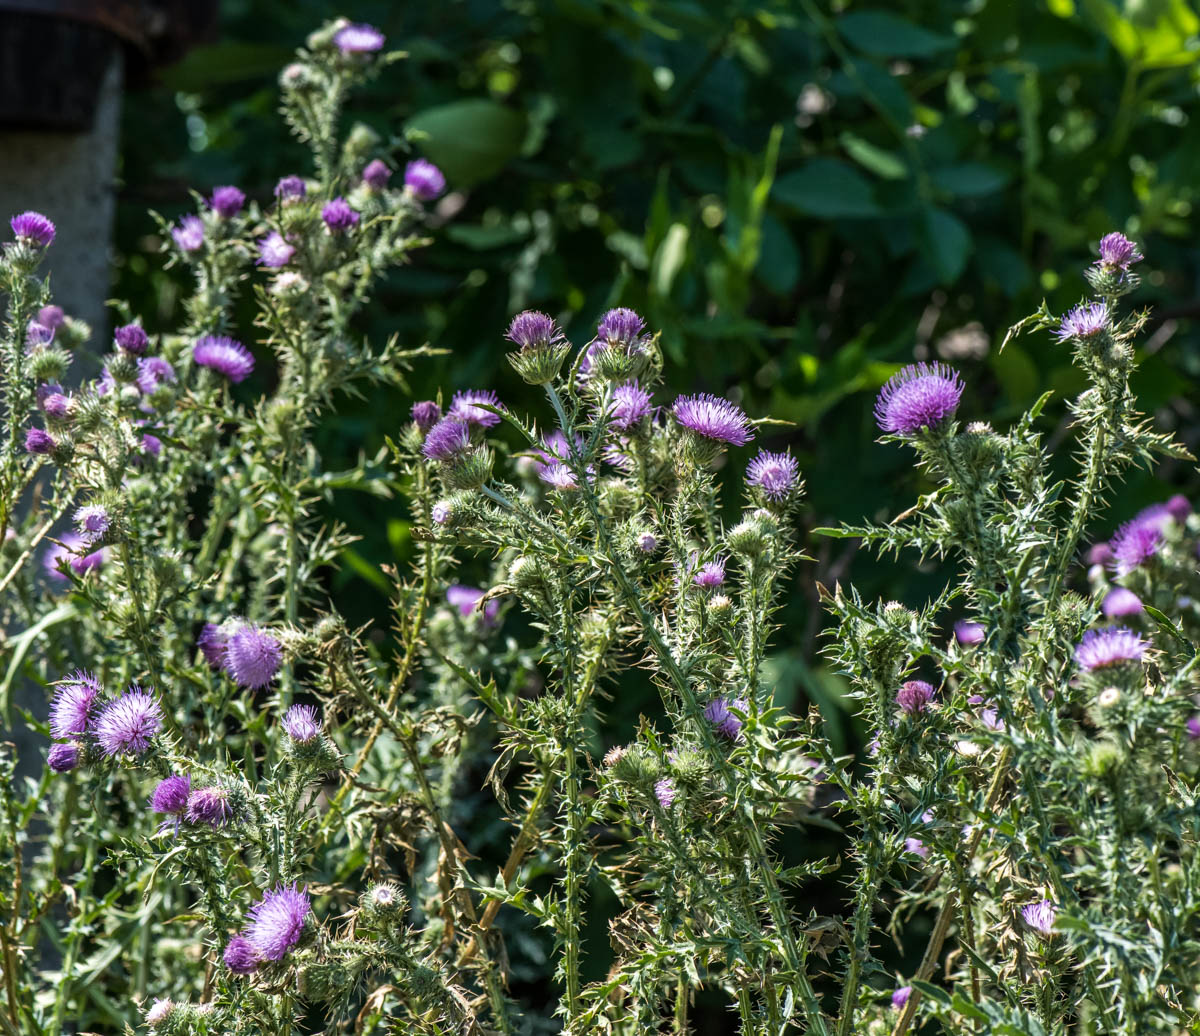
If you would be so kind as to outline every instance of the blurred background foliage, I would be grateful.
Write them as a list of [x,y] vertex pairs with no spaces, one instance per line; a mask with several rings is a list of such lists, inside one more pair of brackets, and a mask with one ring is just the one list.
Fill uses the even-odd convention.
[[[557,315],[577,344],[587,341],[599,313],[617,303],[634,307],[661,333],[669,361],[663,401],[686,389],[729,394],[750,411],[795,422],[763,437],[798,454],[810,488],[809,526],[895,516],[918,492],[907,451],[874,444],[873,393],[899,365],[926,357],[953,361],[970,385],[959,416],[1006,421],[1048,389],[1056,393],[1043,422],[1052,443],[1066,435],[1063,401],[1080,387],[1065,350],[1043,335],[997,349],[1006,329],[1045,300],[1056,313],[1079,301],[1095,241],[1118,228],[1143,244],[1145,282],[1134,302],[1153,308],[1136,384],[1146,409],[1197,449],[1200,285],[1194,208],[1200,183],[1200,18],[1186,0],[459,0],[425,4],[370,0],[223,0],[221,34],[126,101],[115,292],[157,329],[168,326],[177,294],[171,273],[158,272],[149,206],[173,217],[190,207],[188,192],[233,182],[264,202],[280,174],[306,169],[277,119],[275,75],[310,29],[334,14],[377,24],[410,56],[355,101],[354,115],[378,131],[399,168],[410,145],[444,167],[453,190],[436,211],[436,242],[387,283],[363,334],[437,344],[450,354],[414,373],[416,399],[464,387],[495,386],[509,404],[543,406],[507,367],[502,332],[513,312],[532,305]],[[863,744],[840,708],[837,681],[821,672],[815,582],[853,581],[867,594],[917,603],[945,576],[933,565],[881,563],[841,542],[814,538],[781,617],[777,666],[781,704],[816,700],[852,752]],[[363,536],[329,589],[356,622],[384,615],[381,564],[405,559],[411,550],[407,519],[391,501],[342,495],[328,506]],[[352,400],[323,442],[329,466],[349,466],[402,425],[409,398]],[[1169,490],[1139,474],[1114,503],[1113,524]],[[654,695],[645,687],[614,700],[613,718],[629,725]],[[1155,473],[1185,491],[1195,488],[1191,466]]]

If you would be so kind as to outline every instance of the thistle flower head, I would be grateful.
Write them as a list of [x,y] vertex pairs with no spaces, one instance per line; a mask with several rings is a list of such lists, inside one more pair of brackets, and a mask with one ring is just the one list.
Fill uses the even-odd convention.
[[449,461],[465,453],[471,446],[470,426],[464,421],[454,416],[452,410],[451,415],[438,421],[427,433],[421,452],[428,460]]
[[33,455],[50,455],[56,447],[56,441],[48,432],[41,428],[31,427],[26,431],[24,445],[26,452]]
[[183,217],[178,226],[171,229],[171,235],[177,247],[183,252],[188,253],[197,251],[203,247],[205,236],[204,222],[196,215],[190,214]]
[[288,886],[279,885],[272,891],[266,893],[261,901],[252,907],[249,913],[251,920],[246,932],[246,937],[259,956],[268,960],[279,961],[299,942],[305,919],[311,910],[308,893],[294,885]]
[[334,44],[343,55],[360,55],[378,52],[384,46],[385,36],[375,27],[364,23],[348,24],[337,31],[333,39]]
[[885,433],[911,436],[924,429],[935,430],[955,415],[964,387],[956,370],[940,363],[927,364],[923,362],[906,367],[891,377],[881,390],[876,400],[875,415],[878,426]]
[[234,383],[242,382],[254,369],[255,363],[252,353],[241,343],[227,336],[204,336],[197,340],[193,348],[193,360],[196,364],[213,370]]
[[1141,261],[1145,257],[1137,251],[1137,245],[1119,232],[1113,232],[1104,236],[1099,243],[1099,258],[1095,264],[1123,270],[1127,270],[1131,264]]
[[380,191],[387,187],[392,172],[385,162],[379,159],[373,159],[362,171],[362,181],[370,190]]
[[540,467],[537,474],[539,479],[555,490],[565,492],[577,489],[578,483],[575,474],[568,465],[560,461],[554,461]]
[[640,551],[647,554],[653,553],[657,549],[658,543],[656,536],[652,533],[648,531],[644,531],[637,536],[637,546]]
[[146,395],[151,395],[162,385],[175,382],[176,378],[175,370],[167,360],[158,356],[150,356],[139,359],[136,383],[140,391]]
[[1057,909],[1051,901],[1044,899],[1042,901],[1025,906],[1021,911],[1024,922],[1031,928],[1044,934],[1052,933],[1057,913]]
[[958,643],[965,646],[972,646],[980,643],[985,639],[986,631],[981,624],[968,620],[959,620],[954,627],[954,634]]
[[277,230],[258,241],[259,256],[257,261],[258,265],[270,269],[275,269],[285,266],[295,255],[296,247],[290,244]]
[[321,731],[321,719],[317,711],[313,706],[298,704],[290,707],[284,715],[282,722],[283,727],[286,733],[294,742],[306,744],[316,739]]
[[42,214],[34,211],[27,211],[10,218],[10,226],[18,242],[42,248],[48,247],[54,240],[56,232],[55,224]]
[[894,1010],[900,1010],[904,1008],[910,998],[912,991],[912,986],[906,985],[897,988],[892,994],[891,999],[891,1005]]
[[191,789],[190,776],[173,774],[159,782],[151,796],[151,810],[156,813],[181,816],[187,811]]
[[427,400],[414,403],[411,409],[411,416],[418,429],[423,433],[427,433],[441,418],[441,408],[436,402]]
[[336,197],[323,206],[321,214],[323,221],[330,232],[337,234],[347,231],[357,225],[360,220],[360,214],[356,211],[341,197]]
[[211,208],[221,219],[230,219],[240,212],[245,203],[245,195],[238,187],[226,185],[215,188],[210,199]]
[[750,463],[747,469],[746,481],[748,486],[761,491],[767,499],[775,503],[783,502],[790,497],[798,485],[799,477],[797,461],[788,452],[776,453],[762,450]]
[[744,713],[748,708],[748,701],[743,698],[737,698],[730,702],[723,697],[712,700],[706,707],[704,711],[704,717],[714,728],[716,733],[734,742],[740,738],[743,722],[730,710],[730,706]]
[[436,165],[424,159],[418,158],[408,163],[405,170],[405,187],[417,198],[422,201],[432,201],[441,195],[446,189],[446,181],[443,173]]
[[1185,728],[1188,738],[1193,741],[1200,740],[1200,714],[1189,717],[1185,724]]
[[610,344],[620,345],[629,348],[643,344],[646,322],[632,309],[619,307],[608,310],[599,321],[596,336],[597,340]]
[[498,395],[493,390],[468,390],[458,392],[454,395],[448,416],[468,424],[486,428],[496,426],[501,420],[500,415],[485,409],[478,404],[499,408],[500,404]]
[[[486,595],[485,590],[460,584],[448,586],[446,593],[447,603],[458,610],[461,617],[466,619],[477,613],[479,603]],[[501,604],[498,598],[492,598],[484,604],[482,615],[485,624],[490,625],[494,623],[498,615]]]
[[673,411],[676,421],[682,426],[700,437],[717,442],[738,446],[744,445],[755,437],[747,416],[739,407],[725,399],[709,394],[679,397],[674,404]]
[[57,543],[52,544],[43,555],[43,565],[51,579],[60,584],[64,584],[69,581],[59,570],[59,561],[66,561],[73,572],[81,577],[91,571],[99,568],[107,558],[107,548],[102,548],[85,554],[80,552],[86,549],[87,545],[76,532],[66,532],[61,538],[61,544]]
[[251,974],[257,969],[259,961],[259,955],[253,944],[246,937],[239,935],[231,939],[226,948],[223,957],[226,967],[233,973],[239,975]]
[[59,685],[50,709],[50,729],[53,737],[63,739],[87,733],[90,728],[94,703],[102,690],[100,683],[94,675],[83,670],[77,670]]
[[60,306],[54,305],[47,305],[40,309],[37,316],[37,322],[55,331],[65,322],[65,315],[64,311]]
[[634,380],[613,388],[608,411],[609,423],[615,428],[621,431],[626,431],[642,422],[651,412],[651,393],[640,387],[638,381]]
[[220,625],[212,623],[206,623],[197,639],[197,644],[210,667],[217,669],[222,668],[229,634]]
[[1186,523],[1187,518],[1192,512],[1192,506],[1186,496],[1179,494],[1175,494],[1163,505],[1172,518],[1181,525]]
[[1106,330],[1110,322],[1110,316],[1107,304],[1103,302],[1094,302],[1076,306],[1064,315],[1059,329],[1054,333],[1060,342],[1072,339],[1088,339]]
[[919,680],[911,680],[905,682],[896,694],[896,702],[905,713],[911,716],[916,716],[925,712],[934,695],[934,688],[929,683]]
[[175,1004],[168,998],[156,998],[145,1014],[145,1023],[152,1028],[168,1020],[175,1011]]
[[1112,627],[1104,629],[1087,631],[1075,651],[1075,659],[1080,668],[1089,672],[1108,667],[1141,661],[1149,645],[1137,634],[1125,627]]
[[47,764],[54,773],[63,773],[71,771],[78,765],[81,748],[77,742],[72,741],[64,743],[55,743],[50,747],[47,757]]
[[1110,564],[1113,571],[1117,576],[1127,575],[1155,557],[1162,547],[1164,538],[1164,523],[1153,516],[1138,516],[1120,527],[1110,542],[1112,557]]
[[31,321],[26,328],[26,342],[27,350],[31,351],[49,344],[55,337],[54,329],[35,321]]
[[658,780],[654,786],[654,794],[659,804],[664,810],[669,809],[675,800],[677,795],[677,790],[674,782],[670,777],[665,777]]
[[724,561],[720,559],[714,559],[700,567],[693,577],[692,581],[695,586],[705,589],[713,589],[723,585],[726,577]]
[[915,837],[909,837],[905,839],[905,847],[907,852],[923,859],[927,859],[929,855],[929,849],[921,840]]
[[95,504],[89,504],[77,509],[74,516],[77,530],[82,540],[90,544],[102,539],[111,527],[111,517],[107,509],[103,505]]
[[72,415],[73,405],[71,398],[60,391],[47,393],[40,401],[40,406],[47,417],[53,421],[65,421]]
[[215,829],[227,825],[233,814],[228,789],[215,785],[191,789],[188,795],[186,806],[186,819],[190,824],[207,824]]
[[1121,618],[1139,614],[1144,611],[1143,603],[1137,595],[1127,588],[1118,586],[1109,591],[1102,602],[1102,613],[1109,618]]
[[127,692],[105,706],[96,720],[93,733],[100,750],[110,758],[125,755],[143,755],[162,725],[162,712],[158,700],[134,684]]
[[565,337],[553,318],[539,311],[527,310],[516,315],[510,324],[505,336],[513,344],[524,350],[561,344]]
[[281,178],[277,183],[274,190],[275,197],[282,203],[305,198],[307,191],[306,184],[303,178],[295,175],[289,175]]
[[223,665],[227,673],[241,686],[252,689],[257,689],[267,686],[279,670],[282,660],[282,648],[279,640],[271,633],[250,624],[241,624],[229,634],[223,656]]
[[140,324],[132,323],[117,328],[114,332],[114,341],[118,347],[126,352],[137,355],[143,354],[149,346],[149,337]]

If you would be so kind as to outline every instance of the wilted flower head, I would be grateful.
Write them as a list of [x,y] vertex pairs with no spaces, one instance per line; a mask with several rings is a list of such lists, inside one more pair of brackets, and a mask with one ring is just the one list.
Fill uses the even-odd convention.
[[411,415],[412,419],[420,431],[427,433],[441,418],[441,408],[436,402],[427,400],[414,403],[411,409]]
[[340,233],[348,230],[357,225],[360,219],[360,214],[356,211],[341,197],[335,197],[322,208],[322,219],[330,231],[334,233]]
[[714,728],[719,735],[733,741],[740,739],[743,722],[730,710],[730,706],[744,713],[748,711],[748,701],[743,698],[737,698],[730,702],[722,697],[714,700],[707,705],[704,711],[704,717]]
[[304,179],[295,175],[290,175],[282,178],[278,181],[274,190],[275,197],[283,202],[304,198],[307,191]]
[[362,172],[362,182],[375,191],[383,190],[387,185],[391,176],[391,170],[384,161],[376,159],[369,162]]
[[177,378],[173,367],[167,360],[158,356],[142,357],[138,362],[137,384],[140,391],[149,396],[162,385],[173,383]]
[[422,449],[423,456],[430,460],[447,461],[459,456],[470,448],[471,444],[470,426],[452,415],[439,421],[428,431]]
[[608,408],[609,423],[618,430],[625,431],[639,424],[651,411],[651,393],[641,388],[636,380],[617,386],[612,392]]
[[1087,631],[1075,651],[1076,662],[1082,669],[1089,671],[1141,660],[1149,645],[1134,632],[1123,626]]
[[114,332],[114,340],[117,346],[124,351],[137,355],[143,354],[149,346],[149,337],[140,324],[132,323],[117,328]]
[[1057,909],[1051,901],[1044,899],[1039,902],[1025,906],[1022,910],[1022,916],[1026,924],[1032,928],[1044,934],[1052,933],[1057,913]]
[[334,43],[343,55],[369,54],[381,50],[385,42],[385,36],[376,27],[363,23],[346,25],[334,35]]
[[1137,595],[1125,587],[1115,587],[1106,594],[1102,604],[1102,610],[1104,615],[1109,618],[1119,618],[1139,614],[1144,610],[1143,603]]
[[1099,243],[1099,258],[1094,265],[1103,265],[1123,270],[1127,270],[1131,264],[1141,261],[1145,257],[1137,251],[1137,246],[1122,234],[1118,232],[1113,232],[1104,236]]
[[706,439],[738,446],[744,445],[755,437],[747,416],[740,408],[727,400],[710,394],[701,394],[692,396],[681,396],[675,402],[673,412],[678,423],[692,432]]
[[485,409],[478,404],[499,408],[499,396],[493,390],[467,390],[458,392],[454,395],[448,416],[481,427],[493,427],[501,421],[500,415]]
[[312,741],[321,733],[321,719],[316,709],[308,705],[293,705],[285,713],[282,722],[285,731],[292,740],[299,743],[308,743]]
[[891,997],[891,1005],[893,1009],[899,1010],[905,1007],[912,993],[912,987],[907,985],[896,988]]
[[271,269],[283,267],[294,257],[296,249],[276,230],[258,242],[259,254],[258,265]]
[[[448,586],[446,593],[446,599],[449,604],[457,609],[462,618],[466,619],[477,613],[479,603],[486,595],[484,590],[477,588],[459,584]],[[498,615],[501,603],[498,598],[492,598],[485,603],[482,614],[485,623],[492,624]]]
[[241,686],[252,689],[257,689],[267,686],[279,670],[282,660],[282,651],[280,641],[269,632],[249,624],[241,624],[229,634],[223,657],[224,670]]
[[56,773],[64,773],[73,770],[78,764],[80,756],[80,745],[76,742],[72,741],[64,743],[56,743],[51,746],[47,755],[47,763],[52,771]]
[[111,517],[108,511],[104,506],[96,504],[82,506],[77,509],[74,516],[77,529],[81,538],[87,543],[91,544],[102,538],[108,531],[111,526]]
[[162,724],[162,710],[157,700],[134,684],[127,692],[104,707],[95,723],[94,736],[102,752],[109,757],[144,754]]
[[253,355],[243,344],[227,336],[205,336],[197,340],[193,348],[193,360],[196,364],[213,370],[235,383],[241,382],[253,371],[255,364]]
[[957,370],[940,363],[927,364],[923,362],[906,367],[891,377],[881,390],[876,400],[875,413],[878,426],[885,434],[912,435],[923,429],[935,430],[954,415],[964,389]]
[[223,957],[226,967],[235,974],[242,975],[250,974],[256,970],[259,962],[259,955],[253,944],[246,937],[239,935],[231,939],[225,950]]
[[187,810],[191,789],[190,776],[173,774],[160,781],[152,794],[151,809],[156,813],[180,816]]
[[654,794],[660,806],[664,809],[668,809],[674,802],[677,794],[677,790],[673,780],[668,777],[664,777],[656,782],[654,788]]
[[228,789],[220,786],[206,786],[191,790],[188,796],[186,810],[186,818],[189,823],[197,824],[204,823],[216,828],[224,826],[232,818],[233,812],[230,804]]
[[19,242],[44,248],[49,246],[55,238],[56,230],[54,223],[40,213],[33,211],[27,211],[10,218],[10,226],[15,236]]
[[1141,515],[1121,526],[1110,542],[1112,554],[1111,567],[1116,575],[1125,576],[1156,556],[1161,548],[1164,537],[1163,523],[1152,516]]
[[985,629],[981,624],[968,620],[961,620],[955,623],[954,632],[956,640],[964,646],[971,646],[981,643],[985,638]]
[[250,913],[251,922],[246,932],[247,937],[253,947],[262,958],[274,961],[282,959],[299,941],[305,919],[312,909],[307,892],[299,889],[294,884],[290,886],[280,885],[274,890],[265,894],[261,902],[252,907]]
[[221,186],[214,189],[210,202],[212,210],[223,219],[229,219],[238,214],[245,203],[245,194],[235,186]]
[[746,482],[751,488],[759,489],[768,500],[778,503],[787,499],[797,487],[798,479],[798,463],[788,452],[776,453],[763,450],[750,463],[747,470]]
[[198,250],[203,246],[205,233],[203,221],[196,215],[189,214],[183,217],[177,227],[172,228],[171,235],[177,247],[184,252],[193,252]]
[[905,713],[911,716],[915,716],[924,713],[934,695],[934,689],[929,683],[919,680],[911,680],[905,682],[896,694],[896,702]]
[[405,170],[405,186],[418,199],[424,201],[434,200],[445,191],[446,183],[443,173],[436,165],[424,159],[418,158],[408,163]]
[[1101,333],[1109,327],[1110,315],[1106,302],[1094,302],[1076,306],[1063,316],[1060,327],[1055,333],[1060,342],[1072,339],[1086,339]]
[[53,737],[63,739],[84,734],[89,730],[93,705],[102,690],[100,683],[92,673],[77,669],[70,677],[60,683],[50,709],[50,729]]

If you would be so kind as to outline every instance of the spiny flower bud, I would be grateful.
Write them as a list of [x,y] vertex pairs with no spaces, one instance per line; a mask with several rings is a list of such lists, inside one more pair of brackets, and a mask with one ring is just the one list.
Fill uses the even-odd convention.
[[637,743],[628,746],[613,763],[610,771],[614,779],[647,790],[662,776],[662,766],[659,758],[643,745]]
[[687,787],[697,787],[706,782],[711,771],[711,764],[703,751],[695,747],[685,746],[674,751],[670,758],[671,771],[679,783]]
[[457,457],[442,468],[448,484],[458,489],[476,489],[487,483],[491,479],[493,464],[493,456],[491,451],[486,445],[479,444]]
[[352,972],[341,962],[324,962],[312,960],[304,962],[297,970],[297,990],[303,999],[319,1002],[326,1002],[337,998],[350,983]]
[[750,557],[755,557],[761,554],[768,546],[768,535],[761,522],[751,517],[740,522],[726,534],[726,544],[732,553]]
[[402,917],[407,908],[407,900],[402,890],[390,881],[373,884],[360,898],[360,909],[364,914],[386,920],[393,920]]
[[[53,346],[34,350],[28,357],[30,374],[34,380],[44,382],[57,382],[63,379],[67,372],[70,362],[70,355],[62,349]],[[136,360],[133,367],[136,373]]]

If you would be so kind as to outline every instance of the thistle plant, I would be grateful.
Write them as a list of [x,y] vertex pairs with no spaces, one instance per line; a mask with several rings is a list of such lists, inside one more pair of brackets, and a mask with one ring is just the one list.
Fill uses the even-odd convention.
[[[1193,985],[1198,953],[1196,648],[1199,520],[1180,496],[1145,510],[1096,544],[1124,472],[1161,454],[1187,456],[1139,417],[1129,383],[1143,314],[1120,315],[1142,257],[1122,234],[1106,236],[1088,277],[1096,296],[1057,320],[1044,308],[1013,331],[1051,331],[1089,381],[1072,406],[1077,474],[1064,483],[1037,427],[1046,398],[1006,431],[963,419],[963,378],[941,364],[906,367],[882,389],[876,411],[886,445],[910,448],[931,489],[889,525],[821,531],[946,561],[950,581],[933,602],[870,604],[851,588],[821,589],[834,621],[827,647],[873,737],[865,760],[837,755],[819,714],[793,715],[776,705],[770,655],[774,618],[805,558],[796,538],[802,472],[772,423],[709,391],[667,396],[658,335],[627,307],[605,312],[586,341],[571,341],[555,315],[523,311],[492,339],[540,402],[525,414],[484,385],[414,402],[383,450],[346,471],[327,471],[315,435],[346,394],[396,386],[429,349],[363,342],[355,326],[379,276],[424,244],[425,211],[448,187],[437,166],[417,157],[393,174],[392,151],[363,126],[341,131],[349,92],[396,60],[376,28],[339,20],[318,29],[280,76],[282,117],[311,152],[311,174],[284,174],[266,199],[224,184],[197,195],[197,212],[160,227],[165,259],[193,284],[174,328],[152,328],[126,309],[92,377],[87,329],[54,306],[39,267],[55,228],[36,212],[15,216],[2,258],[4,447],[0,462],[0,603],[7,655],[0,707],[42,739],[44,761],[0,755],[0,1032],[45,1034],[77,1029],[166,1033],[687,1033],[711,1001],[745,1034],[901,1034],[930,1019],[952,1033],[1177,1033],[1200,1026]],[[322,581],[354,534],[319,517],[318,501],[349,488],[396,501],[413,523],[412,563],[386,571],[390,612],[360,630],[338,613]],[[913,973],[889,974],[879,956],[882,938],[922,932],[914,917],[931,918],[926,951]],[[790,858],[782,831],[819,827],[845,838],[845,859]],[[659,707],[623,730],[605,704],[631,689],[653,689]],[[839,870],[848,880],[845,899],[806,913],[796,903],[807,886]],[[521,996],[520,978],[550,973],[550,1007]],[[253,297],[253,325],[235,323],[235,301]]]

